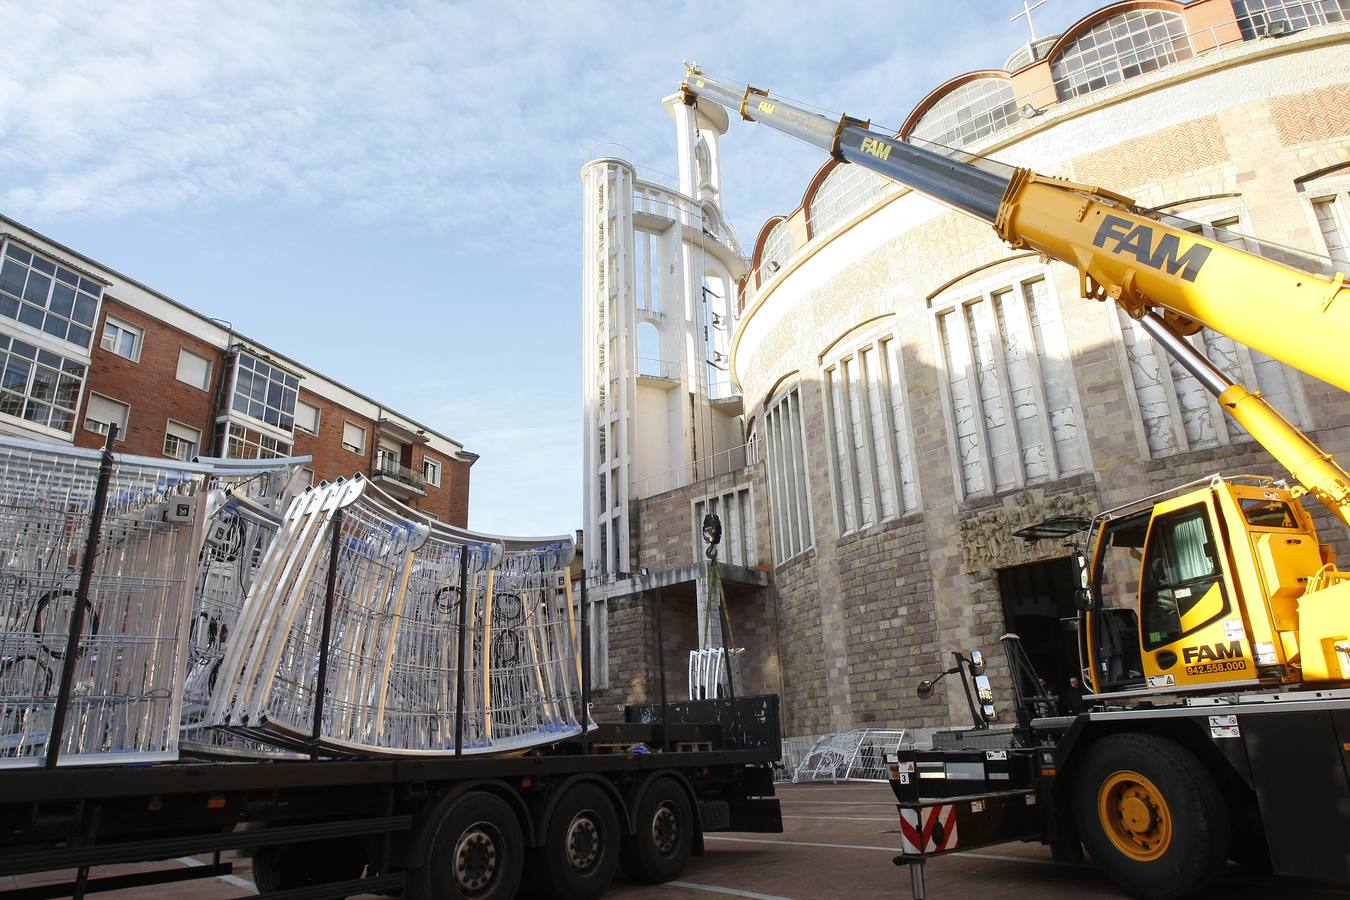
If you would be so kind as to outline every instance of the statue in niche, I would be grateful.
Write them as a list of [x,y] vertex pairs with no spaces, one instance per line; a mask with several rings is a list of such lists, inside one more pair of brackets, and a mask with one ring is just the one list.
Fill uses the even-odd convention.
[[697,167],[698,183],[699,188],[711,188],[711,162],[709,149],[704,137],[700,135],[694,149],[694,153]]

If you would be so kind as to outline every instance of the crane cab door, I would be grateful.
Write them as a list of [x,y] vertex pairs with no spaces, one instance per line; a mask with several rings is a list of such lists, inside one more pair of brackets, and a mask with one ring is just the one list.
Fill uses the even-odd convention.
[[1158,689],[1226,683],[1256,678],[1251,647],[1235,595],[1224,539],[1212,492],[1204,488],[1155,505],[1144,545],[1139,578],[1139,610],[1142,665],[1147,686]]

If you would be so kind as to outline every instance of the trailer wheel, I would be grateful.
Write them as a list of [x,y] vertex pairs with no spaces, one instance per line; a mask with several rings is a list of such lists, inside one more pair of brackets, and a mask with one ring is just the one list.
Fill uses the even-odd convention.
[[428,823],[434,832],[428,847],[426,863],[419,869],[408,874],[409,893],[420,900],[441,900],[448,897],[457,900],[507,900],[515,896],[522,875],[525,843],[518,818],[508,803],[497,795],[473,790],[454,801],[436,821]]
[[623,871],[634,880],[653,884],[669,881],[680,874],[692,850],[696,825],[690,803],[683,789],[672,778],[661,778],[650,785],[637,810],[635,835],[624,840],[620,861]]
[[1147,734],[1122,734],[1105,737],[1090,749],[1075,783],[1074,804],[1078,829],[1092,857],[1111,877],[1137,897],[1159,900],[1182,897],[1198,889],[1224,866],[1227,855],[1229,830],[1226,807],[1212,777],[1192,754],[1172,740]]
[[538,850],[538,870],[545,880],[540,886],[555,900],[585,900],[601,896],[608,888],[618,867],[621,835],[618,817],[609,796],[599,787],[585,783],[572,786],[558,801],[547,824],[545,844]]
[[253,878],[260,893],[280,891],[360,878],[366,866],[366,853],[360,841],[354,837],[321,841],[256,847],[252,855]]

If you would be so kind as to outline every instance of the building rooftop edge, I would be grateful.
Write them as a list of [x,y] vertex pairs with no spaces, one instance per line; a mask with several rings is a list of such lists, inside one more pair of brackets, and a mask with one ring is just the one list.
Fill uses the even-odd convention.
[[196,318],[210,328],[219,330],[227,335],[226,344],[241,342],[273,356],[294,367],[306,376],[327,382],[373,405],[379,409],[393,414],[453,445],[456,449],[454,455],[470,462],[476,461],[480,455],[465,450],[462,443],[373,398],[366,394],[317,371],[253,338],[231,328],[225,330],[213,319],[177,300],[46,235],[0,212],[0,226],[17,228],[40,239],[63,252],[69,254],[95,269],[94,275],[111,287],[105,279],[96,274],[101,270]]

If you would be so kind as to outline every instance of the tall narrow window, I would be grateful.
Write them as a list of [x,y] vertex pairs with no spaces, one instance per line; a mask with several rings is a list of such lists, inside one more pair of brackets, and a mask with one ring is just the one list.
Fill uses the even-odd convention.
[[1312,205],[1316,220],[1329,257],[1340,271],[1350,273],[1350,185],[1346,185],[1337,190],[1326,190],[1313,194]]
[[773,519],[775,556],[777,562],[783,563],[813,546],[813,533],[809,499],[809,491],[799,389],[795,387],[774,402],[763,417],[766,436],[771,511]]
[[829,360],[821,372],[830,444],[836,523],[841,535],[914,511],[918,506],[908,412],[897,343],[889,333],[868,339],[837,358]]
[[974,296],[958,294],[953,305],[935,310],[935,323],[946,380],[949,421],[955,444],[957,474],[967,496],[1006,490],[1084,470],[1088,465],[1080,431],[1072,373],[1058,308],[1043,277],[1038,275],[992,286]]
[[705,514],[717,514],[721,522],[723,530],[719,557],[723,562],[747,568],[753,567],[758,561],[755,557],[755,532],[750,488],[746,486],[722,492],[717,495],[696,500],[693,506],[692,536],[696,555],[703,553],[706,546],[702,536],[702,524]]
[[[1191,373],[1145,333],[1139,324],[1118,309],[1115,315],[1121,332],[1121,346],[1140,415],[1144,444],[1150,457],[1159,458],[1183,452],[1210,448],[1250,439],[1246,431],[1220,408],[1218,402]],[[1262,393],[1263,397],[1293,423],[1306,422],[1306,410],[1299,380],[1294,370],[1258,350],[1241,345],[1225,335],[1205,328],[1187,340],[1232,380]],[[1240,213],[1229,212],[1220,216],[1207,216],[1199,222],[1172,220],[1175,224],[1213,240],[1241,247],[1244,241],[1243,224]]]

